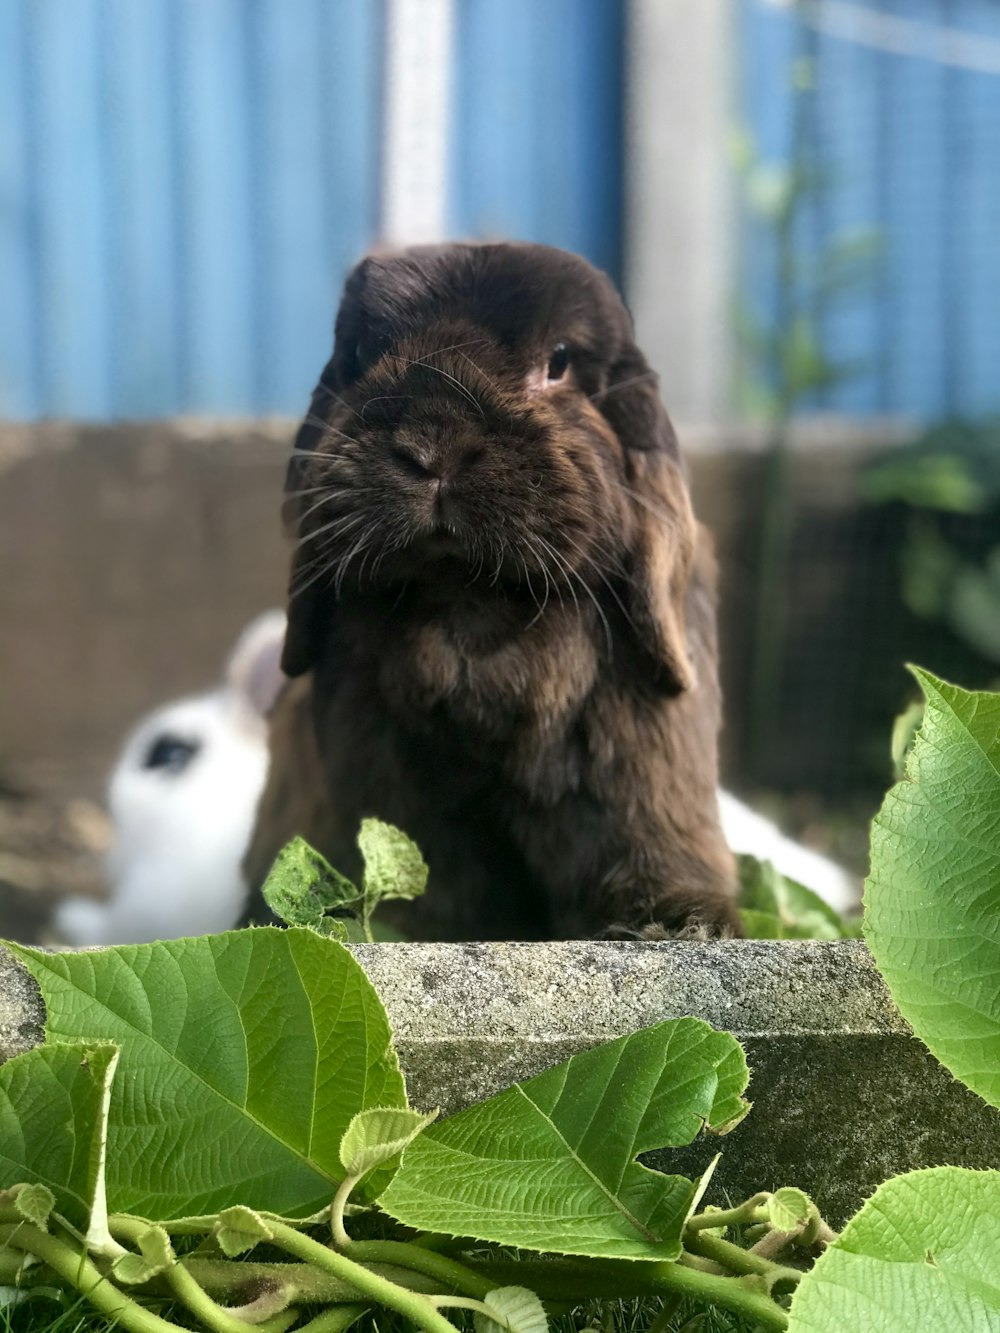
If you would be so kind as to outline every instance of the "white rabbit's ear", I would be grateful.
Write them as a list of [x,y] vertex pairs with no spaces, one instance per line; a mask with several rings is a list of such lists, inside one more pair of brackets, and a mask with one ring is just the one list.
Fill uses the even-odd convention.
[[260,615],[243,630],[228,660],[226,668],[226,683],[228,688],[238,693],[256,713],[263,717],[268,715],[286,679],[280,664],[286,629],[286,617],[283,611],[271,610]]

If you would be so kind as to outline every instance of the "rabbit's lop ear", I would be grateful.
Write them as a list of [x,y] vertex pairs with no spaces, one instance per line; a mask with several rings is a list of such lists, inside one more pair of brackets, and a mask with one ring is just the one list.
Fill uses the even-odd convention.
[[280,667],[280,662],[286,630],[286,616],[281,610],[271,610],[260,615],[244,629],[232,651],[226,667],[226,684],[261,719],[268,715],[286,679]]
[[[295,677],[309,670],[318,656],[325,617],[331,613],[332,605],[328,582],[316,566],[316,555],[308,544],[295,546],[289,583],[287,624],[280,664],[285,677]],[[312,398],[309,412],[299,428],[286,473],[283,519],[286,532],[293,542],[300,543],[303,535],[299,530],[299,517],[308,504],[306,493],[314,487],[311,468],[315,452],[323,437],[325,416],[329,409],[330,397],[326,385],[333,361],[327,365]]]
[[292,493],[296,477],[308,467],[308,456],[316,450],[324,435],[324,424],[344,389],[357,380],[362,371],[362,358],[369,350],[371,321],[367,308],[373,284],[375,260],[369,257],[357,264],[347,278],[336,320],[333,352],[312,395],[309,410],[296,435],[293,456],[288,469],[286,490]]
[[628,562],[627,602],[630,619],[642,653],[651,664],[659,687],[671,693],[691,689],[696,682],[688,648],[685,624],[685,607],[695,545],[696,529],[673,427],[659,397],[658,380],[637,348],[630,341],[610,371],[607,387],[596,402],[623,445],[627,489],[630,494],[634,523],[634,535]]
[[[298,496],[312,487],[313,460],[327,430],[326,423],[336,410],[343,389],[356,380],[361,372],[360,356],[366,321],[365,298],[371,259],[364,259],[348,275],[336,322],[333,354],[325,366],[311,398],[309,409],[296,435],[293,451],[286,473],[284,516],[285,529],[293,540],[301,541],[304,534],[299,531],[298,522],[303,507]],[[329,616],[333,614],[333,595],[323,574],[316,566],[318,555],[308,543],[297,548],[292,563],[288,599],[288,623],[281,663],[284,675],[295,678],[311,669],[320,654]]]
[[[299,494],[316,485],[313,474],[315,456],[328,429],[327,422],[336,415],[344,391],[358,380],[366,364],[377,356],[389,332],[394,306],[395,270],[403,268],[402,262],[391,257],[369,257],[357,264],[347,278],[336,321],[333,352],[312,395],[309,410],[298,431],[286,476],[285,527],[293,540],[301,541],[304,535],[298,528],[299,515],[311,502],[300,503]],[[319,657],[334,608],[334,594],[318,563],[319,555],[311,543],[298,547],[292,565],[288,604],[288,625],[281,665],[286,676],[295,677],[309,671]]]
[[[318,655],[323,618],[330,610],[325,580],[316,578],[309,549],[296,548],[290,578],[287,627],[281,659],[281,668],[286,677],[295,677],[309,670]],[[335,384],[334,359],[330,358],[311,397],[308,412],[299,427],[286,471],[283,517],[286,532],[294,542],[300,539],[298,520],[303,507],[299,496],[311,487],[310,476],[315,454],[324,437],[327,419],[338,396]]]
[[[294,678],[310,670],[320,653],[326,619],[332,612],[332,591],[329,587],[329,581],[316,564],[317,557],[309,543],[301,544],[303,535],[299,531],[299,516],[304,506],[299,494],[311,489],[308,469],[302,456],[295,454],[288,465],[283,515],[286,531],[296,546],[292,560],[288,591],[287,624],[280,659],[280,669],[286,677]],[[308,420],[300,429],[295,448],[308,428]]]

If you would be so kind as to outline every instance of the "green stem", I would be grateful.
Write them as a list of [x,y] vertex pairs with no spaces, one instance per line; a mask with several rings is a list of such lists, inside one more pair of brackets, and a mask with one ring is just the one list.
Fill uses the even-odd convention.
[[[194,1277],[189,1267],[175,1262],[161,1276],[174,1296],[214,1333],[246,1333],[246,1322],[216,1303],[206,1292]],[[150,1224],[132,1217],[117,1216],[114,1228],[117,1234],[135,1245],[139,1244],[141,1236],[148,1230]],[[256,1326],[263,1333],[283,1333],[297,1318],[297,1312],[286,1313],[282,1311],[269,1318],[261,1320]]]
[[474,1242],[469,1238],[458,1238],[438,1233],[423,1231],[413,1236],[409,1243],[415,1246],[438,1252],[447,1251],[460,1251],[467,1248]]
[[825,1248],[834,1243],[839,1238],[839,1233],[829,1226],[820,1215],[815,1220],[815,1234],[809,1237],[809,1243],[818,1244]]
[[[186,1255],[180,1262],[204,1289],[214,1296],[246,1296],[247,1291],[278,1285],[293,1292],[292,1301],[300,1305],[354,1302],[358,1293],[355,1286],[305,1263],[275,1263],[240,1261]],[[372,1270],[389,1281],[426,1294],[434,1294],[440,1290],[441,1284],[409,1269],[390,1264],[370,1264]]]
[[683,1303],[683,1297],[676,1293],[664,1298],[660,1309],[646,1333],[669,1333],[669,1325]]
[[357,1293],[350,1285],[319,1272],[309,1265],[286,1263],[259,1263],[185,1255],[179,1262],[200,1286],[214,1296],[249,1299],[249,1295],[277,1286],[294,1293],[292,1299],[305,1304],[319,1304],[353,1300]]
[[725,1276],[728,1271],[713,1261],[683,1250],[675,1262],[693,1270]]
[[729,1277],[700,1272],[672,1262],[638,1262],[589,1260],[585,1263],[556,1259],[541,1260],[470,1261],[470,1266],[490,1279],[492,1286],[517,1285],[528,1287],[545,1300],[564,1300],[569,1292],[576,1301],[589,1297],[606,1300],[643,1296],[679,1295],[718,1305],[743,1315],[768,1330],[787,1329],[787,1314],[765,1294],[763,1279],[757,1276]]
[[361,1177],[357,1175],[347,1175],[342,1181],[335,1194],[330,1207],[330,1226],[332,1239],[337,1248],[346,1249],[351,1246],[352,1241],[344,1226],[344,1210],[353,1189]]
[[765,1192],[760,1192],[738,1206],[725,1210],[712,1210],[697,1214],[689,1218],[685,1227],[685,1231],[696,1231],[704,1229],[724,1228],[766,1220],[766,1210],[762,1208],[770,1196]]
[[354,1241],[351,1247],[351,1257],[362,1263],[392,1263],[434,1279],[447,1291],[456,1291],[477,1300],[482,1300],[497,1285],[483,1277],[471,1267],[419,1245],[395,1241]]
[[324,1246],[307,1236],[299,1233],[285,1223],[269,1220],[274,1243],[300,1259],[350,1284],[362,1295],[399,1313],[430,1333],[455,1333],[455,1326],[436,1311],[426,1296],[405,1289],[374,1273],[357,1262]]
[[484,1302],[466,1297],[442,1296],[432,1298],[434,1306],[439,1309],[448,1308],[466,1309],[483,1315],[497,1323],[497,1312],[489,1308]]
[[0,1250],[0,1285],[20,1285],[24,1275],[27,1256],[23,1253],[13,1253],[6,1250]]
[[14,1227],[0,1226],[0,1243],[33,1254],[44,1262],[67,1284],[80,1291],[97,1310],[133,1333],[177,1333],[177,1326],[144,1308],[127,1296],[99,1271],[88,1258],[56,1238],[26,1223]]
[[688,1248],[697,1254],[714,1262],[735,1273],[761,1276],[767,1280],[769,1288],[779,1281],[797,1284],[804,1274],[799,1270],[781,1265],[759,1254],[744,1249],[740,1246],[717,1237],[704,1234],[697,1234],[687,1239]]
[[[165,1279],[175,1297],[199,1320],[214,1333],[247,1333],[249,1323],[233,1315],[215,1302],[194,1279],[189,1270],[179,1263],[175,1263],[164,1274]],[[283,1333],[297,1320],[299,1312],[293,1308],[277,1314],[254,1326],[260,1333]]]
[[756,1286],[756,1279],[723,1277],[691,1270],[674,1263],[660,1263],[651,1266],[657,1271],[650,1275],[650,1286],[660,1294],[665,1292],[690,1297],[710,1304],[714,1303],[752,1319],[767,1329],[785,1330],[789,1324],[786,1313]]
[[340,1306],[336,1309],[322,1312],[297,1330],[296,1333],[341,1333],[365,1314],[370,1307],[359,1303]]
[[792,1232],[785,1232],[775,1229],[771,1229],[748,1249],[750,1253],[770,1261],[777,1261],[777,1257],[783,1251],[798,1241],[800,1233]]
[[371,943],[376,943],[375,939],[371,926],[371,920],[374,908],[374,905],[366,895],[362,901],[362,912],[361,923],[366,942]]

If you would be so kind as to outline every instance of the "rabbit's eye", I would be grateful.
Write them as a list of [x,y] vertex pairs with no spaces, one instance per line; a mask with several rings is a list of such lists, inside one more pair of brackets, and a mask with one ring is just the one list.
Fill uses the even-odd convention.
[[550,383],[559,381],[563,378],[569,366],[570,354],[568,346],[561,342],[554,349],[550,357],[547,368],[547,379]]
[[156,739],[148,749],[143,764],[144,769],[161,769],[176,773],[182,772],[199,752],[201,744],[170,734],[163,734]]
[[[354,340],[341,351],[338,369],[339,378],[346,383],[354,383],[360,378],[362,371],[362,360],[360,343]],[[328,390],[332,390],[333,386],[323,383]]]

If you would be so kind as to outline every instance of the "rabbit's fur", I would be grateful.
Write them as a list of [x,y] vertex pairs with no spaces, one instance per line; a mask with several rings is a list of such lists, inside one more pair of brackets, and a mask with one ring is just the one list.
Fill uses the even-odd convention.
[[128,736],[111,777],[108,802],[115,836],[108,857],[109,898],[105,904],[79,898],[66,899],[55,911],[51,927],[60,941],[77,946],[138,942],[221,931],[235,925],[244,909],[248,889],[240,870],[268,766],[266,715],[283,680],[278,663],[286,623],[282,612],[261,614],[242,634],[228,661],[223,685],[207,693],[170,703],[143,718]]
[[296,681],[273,715],[271,772],[248,861],[249,878],[259,883],[278,847],[296,831],[308,835],[342,872],[358,874],[357,831],[362,816],[376,815],[403,828],[421,847],[433,872],[429,895],[405,914],[407,932],[438,939],[579,937],[651,926],[739,934],[733,861],[720,829],[716,793],[720,700],[717,680],[713,560],[709,540],[692,515],[674,433],[624,307],[607,278],[576,256],[535,244],[425,247],[362,261],[349,278],[338,317],[334,352],[314,394],[289,471],[287,513],[295,539],[284,668]]

